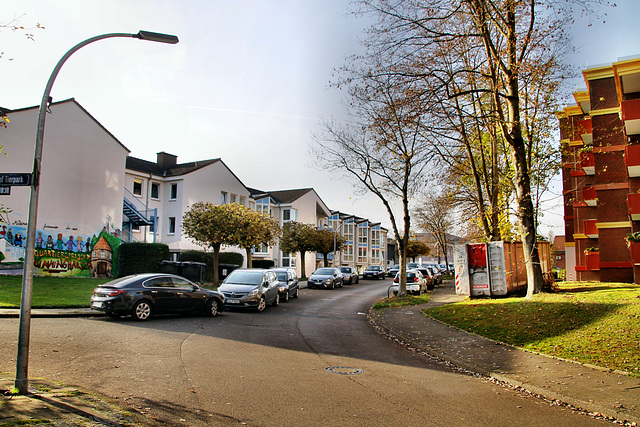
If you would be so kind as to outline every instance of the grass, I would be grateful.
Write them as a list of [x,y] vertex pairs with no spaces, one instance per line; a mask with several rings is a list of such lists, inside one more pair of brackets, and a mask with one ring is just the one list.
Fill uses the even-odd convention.
[[[33,281],[32,296],[32,308],[65,308],[88,307],[90,303],[91,296],[95,287],[113,279],[69,278],[41,277],[34,277]],[[20,308],[22,286],[22,276],[0,276],[0,308]]]
[[632,284],[612,283],[560,282],[558,292],[539,294],[530,299],[512,298],[485,300],[473,300],[427,309],[427,314],[441,321],[492,339],[530,350],[611,369],[624,371],[635,377],[640,377],[640,286]]
[[430,298],[430,294],[424,294],[420,296],[408,295],[401,298],[395,297],[391,297],[385,298],[379,301],[373,305],[372,309],[377,309],[394,308],[409,305],[416,305],[425,303],[429,302]]

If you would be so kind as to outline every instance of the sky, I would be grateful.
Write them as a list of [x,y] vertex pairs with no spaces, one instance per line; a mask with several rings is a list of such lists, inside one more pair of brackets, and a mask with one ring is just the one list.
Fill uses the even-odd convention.
[[[354,214],[391,227],[386,210],[375,197],[355,194],[353,178],[320,170],[318,160],[311,158],[312,134],[321,132],[321,120],[344,117],[343,94],[330,86],[337,68],[345,64],[345,58],[359,51],[368,21],[349,14],[350,0],[2,0],[0,24],[18,17],[20,24],[30,28],[38,23],[45,29],[31,29],[34,40],[27,39],[23,33],[0,29],[0,77],[0,106],[11,109],[39,106],[47,80],[59,59],[74,45],[96,35],[108,33],[136,33],[141,30],[177,35],[181,42],[172,45],[122,38],[105,39],[86,46],[73,54],[61,69],[51,92],[54,102],[74,98],[137,157],[155,162],[157,152],[164,151],[178,156],[179,163],[220,157],[246,186],[267,191],[313,187],[330,209]],[[619,58],[640,54],[640,28],[637,24],[640,8],[638,0],[626,0],[607,10],[606,22],[577,16],[572,35],[579,52],[566,60],[579,68],[614,62]],[[549,196],[540,232],[564,235],[559,180]]]

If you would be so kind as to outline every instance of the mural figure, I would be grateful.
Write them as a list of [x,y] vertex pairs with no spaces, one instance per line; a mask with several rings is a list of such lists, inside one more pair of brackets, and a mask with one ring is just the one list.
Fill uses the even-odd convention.
[[66,243],[67,249],[67,251],[72,252],[73,252],[73,248],[77,245],[76,244],[73,239],[74,239],[74,236],[70,234],[69,239]]
[[45,245],[46,249],[53,249],[54,247],[54,243],[51,235],[48,235],[47,240]]
[[56,249],[61,250],[63,250],[64,244],[64,243],[62,239],[62,233],[59,233],[58,236],[56,243]]
[[7,232],[6,237],[7,241],[11,244],[13,244],[13,233],[11,228],[9,228]]
[[86,251],[87,253],[91,252],[91,240],[92,239],[88,238],[86,244]]
[[83,252],[83,244],[82,242],[83,240],[81,236],[79,236],[76,238],[77,246],[77,252]]
[[42,232],[38,232],[38,236],[36,239],[36,248],[42,248],[43,246],[44,240],[42,236]]
[[20,234],[21,233],[16,233],[15,238],[14,236],[14,241],[13,243],[15,246],[22,247],[22,238]]

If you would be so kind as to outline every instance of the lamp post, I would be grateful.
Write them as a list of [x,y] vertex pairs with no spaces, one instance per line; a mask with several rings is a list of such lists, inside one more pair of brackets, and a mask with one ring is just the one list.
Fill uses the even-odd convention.
[[39,183],[46,113],[48,107],[52,102],[50,94],[55,79],[62,66],[71,55],[84,46],[93,42],[107,38],[122,37],[131,38],[171,44],[175,44],[179,41],[177,36],[145,31],[140,31],[136,34],[124,33],[112,33],[95,36],[77,44],[67,52],[58,62],[49,78],[40,104],[35,147],[33,171],[31,177],[31,191],[29,208],[22,288],[20,318],[15,387],[22,395],[28,391],[28,362],[33,274],[35,240],[36,236],[37,209],[39,193]]

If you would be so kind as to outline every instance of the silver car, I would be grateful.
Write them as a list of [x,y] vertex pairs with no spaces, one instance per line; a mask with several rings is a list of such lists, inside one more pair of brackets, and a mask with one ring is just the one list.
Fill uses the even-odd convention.
[[225,297],[227,308],[251,308],[256,309],[259,313],[263,311],[267,305],[278,306],[280,301],[279,290],[280,283],[274,270],[268,269],[247,268],[245,269],[236,269],[229,274],[218,289]]

